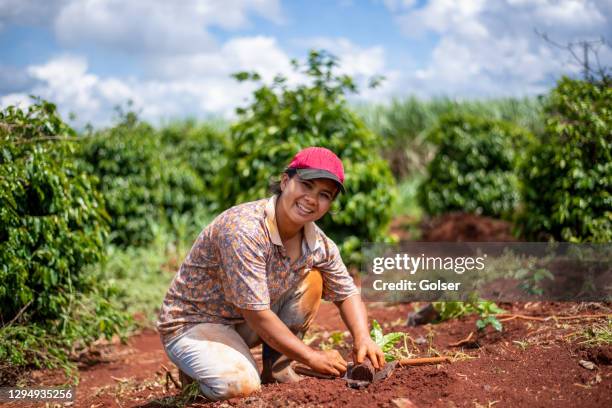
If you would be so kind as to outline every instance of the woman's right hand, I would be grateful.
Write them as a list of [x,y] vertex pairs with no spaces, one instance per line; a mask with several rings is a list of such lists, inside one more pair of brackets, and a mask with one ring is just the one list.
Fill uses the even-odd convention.
[[347,367],[347,363],[337,350],[328,350],[324,351],[318,350],[312,350],[307,363],[312,369],[322,374],[325,374],[337,376],[342,376],[346,371]]

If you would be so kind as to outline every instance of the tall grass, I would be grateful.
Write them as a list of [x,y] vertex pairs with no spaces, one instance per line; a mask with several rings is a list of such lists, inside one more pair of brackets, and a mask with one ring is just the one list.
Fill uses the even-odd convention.
[[417,220],[422,216],[422,210],[418,203],[417,196],[418,185],[422,182],[423,178],[421,175],[415,175],[405,179],[398,183],[398,199],[392,209],[393,217],[404,216],[408,216]]
[[436,125],[442,116],[453,113],[459,114],[463,113],[483,117],[508,121],[525,128],[538,135],[543,132],[544,122],[542,118],[543,101],[538,98],[505,98],[485,100],[458,100],[442,97],[425,100],[413,96],[403,99],[394,99],[388,104],[355,106],[355,110],[373,130],[383,136],[386,144],[383,150],[383,155],[390,163],[394,175],[399,180],[422,174],[427,164],[433,157],[436,148],[427,140],[428,132]]

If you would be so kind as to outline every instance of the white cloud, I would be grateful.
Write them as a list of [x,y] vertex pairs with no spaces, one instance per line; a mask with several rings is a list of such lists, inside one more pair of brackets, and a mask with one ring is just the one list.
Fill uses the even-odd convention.
[[72,56],[63,56],[52,60],[45,64],[29,67],[27,71],[34,78],[40,81],[42,84],[34,88],[33,93],[44,98],[48,98],[62,106],[69,106],[74,107],[75,112],[88,112],[98,110],[100,105],[97,99],[91,97],[99,80],[96,76],[87,73],[87,63],[84,58]]
[[[231,73],[242,70],[255,70],[260,72],[265,80],[270,80],[277,72],[292,77],[290,59],[279,47],[274,38],[258,36],[231,39],[215,52],[165,59],[160,57],[150,61],[156,63],[156,75],[148,78],[126,78],[102,77],[91,72],[84,57],[65,55],[54,58],[43,64],[28,67],[27,72],[37,85],[28,92],[57,103],[63,115],[72,112],[77,114],[78,126],[86,123],[105,124],[111,120],[114,107],[132,99],[135,109],[140,110],[144,119],[156,122],[166,118],[217,114],[230,117],[237,106],[244,104],[255,85],[248,83],[239,83],[230,77]],[[24,93],[14,92],[3,97],[0,102],[4,106],[20,101],[26,106],[27,100]]]
[[295,42],[309,48],[320,49],[324,49],[339,58],[340,62],[339,72],[353,76],[360,76],[358,75],[371,76],[381,74],[385,67],[385,61],[384,48],[381,46],[368,47],[366,48],[358,46],[346,38],[338,38],[316,37],[314,38],[300,40]]
[[487,29],[477,17],[483,10],[487,0],[468,0],[459,2],[452,0],[433,0],[424,7],[419,9],[415,9],[404,15],[397,17],[403,32],[412,37],[418,37],[426,32],[431,31],[441,34],[452,32],[456,32],[468,38],[476,38],[485,36],[489,33]]
[[[77,114],[77,127],[89,122],[99,125],[109,124],[113,117],[113,108],[131,99],[144,119],[157,123],[164,119],[190,116],[201,117],[212,113],[232,117],[235,107],[244,105],[250,97],[255,85],[251,83],[239,83],[230,77],[231,73],[243,70],[260,72],[264,81],[269,81],[278,73],[285,75],[291,84],[303,81],[304,77],[294,72],[289,57],[280,47],[273,37],[256,36],[232,38],[214,51],[172,57],[154,56],[148,60],[152,75],[146,78],[129,78],[103,77],[92,73],[85,58],[73,55],[65,55],[54,58],[43,64],[27,67],[27,73],[37,84],[30,92],[57,103],[63,115],[73,112]],[[341,63],[339,71],[355,77],[361,88],[359,100],[384,100],[394,88],[400,73],[386,68],[384,49],[380,46],[364,48],[358,46],[345,39],[331,39],[319,38],[308,40],[309,47],[324,47],[339,57]],[[384,74],[387,78],[382,87],[373,90],[366,87],[366,80],[377,74]],[[17,101],[28,102],[24,94],[16,92],[2,97],[0,103],[4,106]]]
[[117,51],[142,54],[175,54],[199,52],[215,48],[215,41],[207,29],[213,25],[229,30],[243,28],[249,24],[248,14],[257,14],[269,20],[280,23],[283,19],[278,0],[187,0],[171,2],[160,0],[83,0],[71,2],[62,9],[54,23],[55,32],[60,43],[66,46],[74,46],[85,43],[91,43]]
[[[408,6],[398,8],[395,17],[400,29],[410,41],[437,38],[428,61],[424,61],[420,69],[404,75],[404,82],[412,88],[423,89],[430,94],[440,93],[465,96],[493,96],[513,94],[520,95],[544,92],[560,74],[576,73],[576,67],[565,64],[567,53],[550,46],[534,32],[535,28],[548,34],[558,42],[563,44],[577,39],[592,38],[601,35],[612,37],[610,9],[603,1],[577,0],[476,0],[457,1],[448,0],[432,0],[420,7]],[[603,50],[600,56],[606,58],[609,66],[611,61],[607,56],[608,50]]]

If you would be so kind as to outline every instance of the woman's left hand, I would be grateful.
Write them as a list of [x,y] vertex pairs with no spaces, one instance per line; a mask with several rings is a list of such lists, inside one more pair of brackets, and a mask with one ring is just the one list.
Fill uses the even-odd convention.
[[374,368],[378,369],[383,367],[385,364],[385,357],[383,352],[379,346],[368,336],[362,336],[364,337],[355,340],[353,347],[353,355],[355,364],[362,364],[366,356],[370,359]]

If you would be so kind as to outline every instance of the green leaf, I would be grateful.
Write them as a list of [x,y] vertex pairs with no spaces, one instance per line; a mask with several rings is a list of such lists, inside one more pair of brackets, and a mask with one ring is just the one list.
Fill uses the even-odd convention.
[[381,326],[380,325],[376,320],[372,320],[372,328],[370,332],[370,336],[375,343],[380,347],[382,348],[383,346],[384,341],[384,337]]

